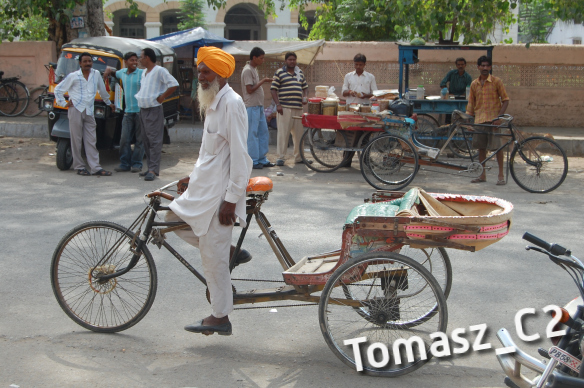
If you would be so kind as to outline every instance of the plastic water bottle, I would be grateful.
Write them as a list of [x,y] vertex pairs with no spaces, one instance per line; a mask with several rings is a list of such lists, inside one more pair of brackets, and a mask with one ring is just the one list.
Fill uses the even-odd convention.
[[441,90],[441,97],[442,99],[446,99],[448,97],[446,97],[448,93],[448,87],[447,89],[446,87]]
[[470,86],[467,86],[466,89],[466,100],[468,100],[470,96]]
[[418,100],[423,100],[424,98],[424,94],[425,90],[423,85],[418,85],[417,89],[416,98]]

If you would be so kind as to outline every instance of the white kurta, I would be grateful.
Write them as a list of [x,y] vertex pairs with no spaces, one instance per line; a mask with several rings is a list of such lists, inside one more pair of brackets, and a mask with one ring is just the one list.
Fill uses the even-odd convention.
[[202,236],[206,234],[213,216],[221,204],[223,200],[236,204],[235,214],[239,217],[241,225],[245,227],[245,220],[246,210],[245,205],[246,189],[252,170],[252,161],[247,152],[247,112],[242,99],[227,83],[219,92],[206,112],[203,137],[198,159],[191,174],[188,189],[177,199],[170,204],[172,211],[191,226],[195,235]]
[[[343,85],[342,90],[343,93],[347,90],[358,92],[364,94],[372,94],[373,90],[377,90],[377,87],[374,75],[365,71],[360,75],[359,75],[354,71],[349,73],[345,76]],[[347,104],[354,103],[368,103],[371,101],[367,99],[356,97],[349,96],[345,98]]]

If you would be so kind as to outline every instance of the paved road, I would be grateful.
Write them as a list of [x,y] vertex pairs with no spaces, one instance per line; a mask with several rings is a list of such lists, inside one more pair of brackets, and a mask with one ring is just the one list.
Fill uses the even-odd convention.
[[[239,311],[231,315],[235,334],[231,337],[206,337],[185,332],[183,326],[210,313],[203,287],[169,253],[153,248],[160,282],[156,300],[149,314],[138,324],[125,332],[109,335],[90,333],[70,320],[59,307],[50,288],[49,269],[52,252],[63,234],[85,220],[104,219],[128,225],[144,206],[142,194],[190,172],[197,147],[183,144],[164,148],[162,179],[146,183],[133,174],[115,174],[110,178],[82,177],[55,169],[51,146],[35,140],[4,139],[0,143],[0,212],[2,216],[0,290],[0,386],[41,387],[106,387],[373,387],[390,384],[394,387],[500,387],[504,376],[492,350],[433,361],[412,374],[392,380],[361,376],[341,363],[326,346],[319,329],[316,307],[285,308]],[[566,303],[577,291],[564,272],[540,255],[526,252],[520,237],[526,229],[551,241],[562,242],[584,257],[581,235],[583,174],[580,159],[571,159],[570,174],[562,187],[547,195],[527,194],[512,182],[505,186],[495,186],[493,172],[489,173],[490,184],[470,185],[467,178],[424,172],[413,183],[430,191],[493,195],[509,200],[515,205],[513,230],[502,241],[476,253],[450,251],[455,281],[448,301],[450,330],[486,323],[490,329],[487,340],[499,347],[494,334],[499,327],[508,327],[519,345],[534,353],[538,345],[521,343],[513,331],[515,313],[522,308]],[[276,176],[276,169],[259,171],[273,179],[275,187],[263,209],[293,257],[339,248],[342,222],[351,208],[361,203],[372,191],[355,168],[329,174],[315,173],[299,166],[281,168],[285,176]],[[252,262],[236,269],[238,275],[280,280],[280,268],[256,225],[251,226],[245,246],[255,255]],[[199,253],[172,236],[170,241],[196,264],[200,263]],[[545,333],[546,319],[530,319],[527,331]],[[116,165],[115,154],[103,154],[104,167],[112,169]]]

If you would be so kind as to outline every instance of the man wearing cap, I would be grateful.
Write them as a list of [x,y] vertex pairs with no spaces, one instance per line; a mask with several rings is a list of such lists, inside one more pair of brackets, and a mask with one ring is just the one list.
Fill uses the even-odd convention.
[[[179,237],[200,249],[201,257],[211,301],[212,314],[195,324],[184,326],[187,331],[209,335],[216,332],[221,335],[231,335],[233,329],[227,315],[233,311],[233,297],[229,264],[230,257],[234,249],[231,245],[232,230],[237,217],[242,226],[245,226],[246,207],[245,203],[246,189],[252,168],[252,161],[247,152],[247,143],[248,127],[246,108],[242,98],[226,83],[236,67],[234,57],[215,47],[203,47],[198,50],[197,63],[199,84],[197,94],[201,116],[206,115],[203,137],[198,159],[190,176],[180,181],[189,183],[186,191],[169,205],[172,212],[168,212],[165,219],[169,222],[183,221],[189,224],[190,229],[175,231]],[[251,260],[251,255],[243,249],[236,258],[236,265]]]

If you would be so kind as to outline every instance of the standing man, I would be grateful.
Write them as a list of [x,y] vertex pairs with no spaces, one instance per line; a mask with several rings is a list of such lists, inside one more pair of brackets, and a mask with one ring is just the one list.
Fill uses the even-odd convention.
[[[144,151],[139,115],[140,110],[135,95],[140,89],[141,77],[145,69],[138,69],[138,55],[133,52],[129,52],[124,55],[124,60],[126,68],[119,70],[114,73],[116,78],[121,81],[124,92],[124,112],[119,149],[120,157],[120,166],[114,169],[116,172],[125,172],[130,171],[134,173],[141,171]],[[107,67],[103,77],[106,78],[111,74],[111,68]],[[135,135],[136,139],[133,152],[131,148],[131,141]]]
[[[492,59],[486,56],[482,56],[478,59],[477,63],[480,74],[479,78],[473,81],[470,88],[470,93],[466,113],[475,117],[474,123],[478,124],[485,123],[499,125],[500,121],[496,119],[505,113],[510,100],[500,79],[490,74],[492,67]],[[474,148],[479,149],[479,162],[483,162],[486,159],[487,149],[498,149],[500,142],[499,137],[492,134],[500,132],[498,128],[490,129],[483,129],[482,127],[481,131],[488,131],[488,134],[473,134],[472,144]],[[499,151],[496,156],[499,169],[497,185],[505,185],[506,183],[503,172],[504,156],[503,152]],[[478,178],[472,180],[471,183],[477,183],[486,182],[486,172],[484,169],[482,175]]]
[[141,77],[141,87],[139,91],[135,96],[140,110],[140,122],[143,134],[142,138],[147,159],[148,168],[146,172],[140,173],[140,176],[144,176],[144,181],[153,181],[159,174],[160,165],[163,142],[164,126],[164,114],[162,105],[163,101],[174,93],[178,86],[177,80],[163,67],[156,65],[156,55],[153,49],[147,48],[142,51],[140,59],[142,65],[145,69]]
[[347,104],[356,103],[369,103],[370,99],[373,95],[373,91],[377,89],[376,81],[374,75],[364,70],[366,63],[366,57],[362,54],[357,54],[354,58],[354,66],[355,70],[345,75],[344,81],[342,89],[342,94],[346,99]]
[[266,158],[269,147],[269,135],[268,128],[264,111],[264,93],[262,85],[267,82],[271,82],[272,78],[267,78],[260,80],[257,71],[257,67],[263,64],[265,52],[260,47],[254,47],[250,53],[250,60],[245,66],[242,71],[241,78],[242,93],[247,112],[248,120],[248,131],[247,146],[248,152],[253,162],[253,169],[261,169],[264,167],[272,167],[276,165],[272,163]]
[[[181,182],[189,182],[186,191],[169,205],[172,212],[168,212],[165,219],[169,222],[184,220],[192,229],[175,231],[178,236],[200,249],[202,263],[210,295],[212,314],[193,325],[186,326],[184,330],[208,335],[216,332],[221,335],[231,335],[233,329],[227,315],[233,311],[233,296],[229,266],[230,254],[233,249],[231,242],[234,223],[238,217],[243,227],[246,223],[246,189],[252,169],[252,161],[247,152],[247,113],[242,98],[226,83],[236,67],[234,58],[220,49],[213,47],[201,47],[198,52],[197,61],[199,76],[198,96],[201,113],[206,115],[203,137],[198,159],[190,176]],[[251,255],[242,249],[235,261],[240,264],[251,260]]]
[[[346,104],[357,103],[361,104],[366,103],[370,103],[370,99],[373,95],[373,91],[377,89],[376,81],[374,75],[364,70],[366,63],[366,56],[360,53],[355,55],[354,60],[354,66],[355,70],[345,75],[344,81],[342,89],[342,94],[346,99]],[[350,167],[355,151],[345,151],[344,156],[348,161],[342,167]],[[357,144],[353,144],[355,147]]]
[[[93,59],[89,53],[85,52],[79,55],[80,70],[71,73],[61,82],[57,86],[54,92],[57,104],[68,108],[68,113],[73,166],[78,175],[87,176],[91,175],[104,176],[111,176],[112,173],[101,168],[99,161],[99,154],[96,147],[96,124],[94,116],[94,104],[96,91],[104,103],[115,111],[115,106],[109,101],[109,95],[99,71],[92,69]],[[83,144],[90,171],[87,170],[81,152]],[[69,101],[65,100],[64,95],[67,91],[69,95]]]
[[277,151],[278,159],[276,163],[279,166],[283,166],[287,151],[290,133],[292,133],[295,163],[302,163],[299,148],[300,141],[303,134],[303,128],[301,120],[292,118],[295,116],[302,116],[303,113],[302,106],[308,103],[308,87],[303,73],[297,65],[297,55],[293,52],[289,52],[285,54],[285,66],[277,70],[274,76],[271,87],[271,93],[278,113],[277,120]]
[[[460,57],[455,60],[456,69],[450,70],[440,84],[440,88],[444,88],[448,85],[449,94],[456,96],[459,99],[466,99],[466,88],[472,84],[472,77],[465,71],[466,65],[466,61],[464,57]],[[451,123],[452,114],[445,114],[445,123],[447,124]]]

